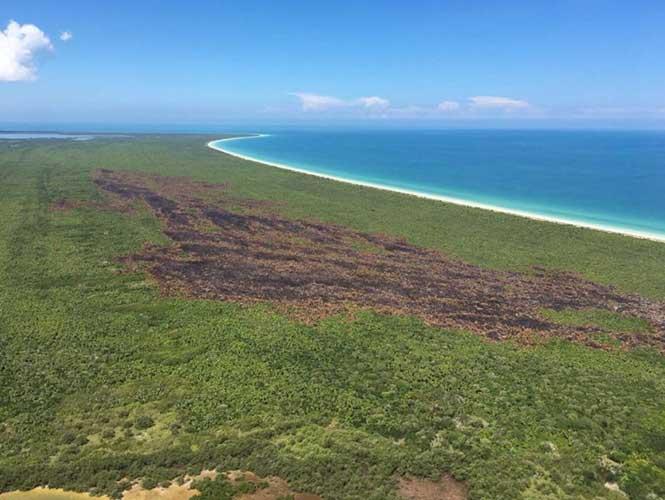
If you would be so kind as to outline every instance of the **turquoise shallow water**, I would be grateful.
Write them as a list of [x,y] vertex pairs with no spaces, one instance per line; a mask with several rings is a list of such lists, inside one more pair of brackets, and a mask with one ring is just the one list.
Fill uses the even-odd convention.
[[497,130],[399,131],[392,131],[278,132],[264,137],[216,142],[217,146],[229,152],[326,175],[436,196],[448,197],[534,215],[650,235],[665,239],[665,132],[603,131],[502,131]]

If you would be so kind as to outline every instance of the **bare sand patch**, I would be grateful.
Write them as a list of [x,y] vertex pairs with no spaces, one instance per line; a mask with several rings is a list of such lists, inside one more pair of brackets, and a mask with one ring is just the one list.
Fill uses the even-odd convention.
[[466,500],[468,496],[466,484],[456,480],[451,475],[445,475],[436,481],[409,477],[400,479],[399,484],[399,493],[405,500]]
[[191,482],[180,485],[173,483],[168,487],[159,487],[149,490],[143,489],[140,485],[136,484],[130,489],[124,492],[123,496],[123,500],[187,500],[199,494],[197,490],[191,488]]
[[289,488],[287,481],[277,476],[272,476],[265,478],[261,478],[252,472],[244,471],[231,471],[227,473],[227,477],[231,482],[245,481],[253,483],[258,485],[267,483],[267,487],[260,487],[255,492],[242,494],[236,497],[236,500],[275,500],[286,497],[291,497],[295,500],[321,500],[320,496],[311,494],[295,492]]
[[80,493],[62,490],[63,489],[53,489],[46,487],[40,487],[27,491],[20,491],[4,493],[0,494],[0,500],[110,500],[105,496],[101,497],[97,496],[93,496],[87,493]]

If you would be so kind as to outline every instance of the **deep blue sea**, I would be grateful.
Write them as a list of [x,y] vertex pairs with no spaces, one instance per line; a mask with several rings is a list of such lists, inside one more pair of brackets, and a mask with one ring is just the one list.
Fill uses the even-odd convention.
[[452,198],[545,217],[641,233],[665,238],[665,131],[546,131],[470,130],[406,131],[384,130],[380,131],[283,131],[263,137],[219,142],[218,146],[230,152],[269,162],[282,164],[316,173],[432,195]]

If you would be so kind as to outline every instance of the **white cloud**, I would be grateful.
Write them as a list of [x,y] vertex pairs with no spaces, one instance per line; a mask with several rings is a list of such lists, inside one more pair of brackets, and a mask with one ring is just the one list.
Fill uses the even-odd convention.
[[460,118],[475,118],[484,116],[488,113],[495,112],[527,111],[531,114],[538,111],[526,101],[506,97],[494,96],[479,96],[469,97],[466,101],[444,100],[433,106],[418,106],[408,105],[399,107],[393,106],[388,99],[377,96],[368,96],[351,99],[344,99],[327,95],[323,95],[307,92],[296,92],[289,94],[298,98],[303,112],[320,112],[333,111],[358,114],[364,113],[373,118],[377,117],[426,118],[441,119],[442,114],[448,113],[451,117]]
[[460,110],[460,105],[457,101],[453,101],[445,100],[438,104],[437,109],[440,111],[448,112]]
[[73,34],[69,31],[63,31],[65,32],[61,32],[60,37],[59,37],[61,41],[66,42],[72,39],[73,38]]
[[345,100],[336,97],[302,92],[296,92],[289,94],[296,97],[300,100],[301,106],[303,111],[324,111],[345,108],[347,109],[360,108],[373,111],[380,110],[384,110],[390,108],[390,101],[386,99],[376,96],[361,97],[356,99]]
[[369,97],[362,97],[357,100],[358,104],[366,108],[373,109],[387,109],[390,105],[390,101],[386,99],[376,96],[371,96]]
[[309,93],[296,92],[290,94],[300,99],[303,111],[322,111],[334,108],[344,107],[348,104],[342,100],[335,97],[320,95]]
[[493,109],[512,110],[525,109],[529,107],[529,103],[527,101],[514,99],[505,97],[493,96],[476,96],[469,98],[470,104],[472,108],[481,109]]
[[31,24],[20,24],[11,20],[4,31],[0,31],[0,81],[27,81],[36,79],[36,68],[34,64],[35,54],[43,50],[52,50],[53,47],[48,37],[37,27]]

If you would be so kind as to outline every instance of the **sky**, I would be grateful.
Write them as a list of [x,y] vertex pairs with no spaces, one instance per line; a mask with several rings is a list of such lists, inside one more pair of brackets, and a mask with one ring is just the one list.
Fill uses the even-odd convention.
[[0,5],[0,122],[43,123],[165,123],[338,124],[424,126],[573,126],[586,127],[665,128],[665,3],[661,0],[608,0],[360,1],[354,2],[221,0],[163,1],[1,0]]

